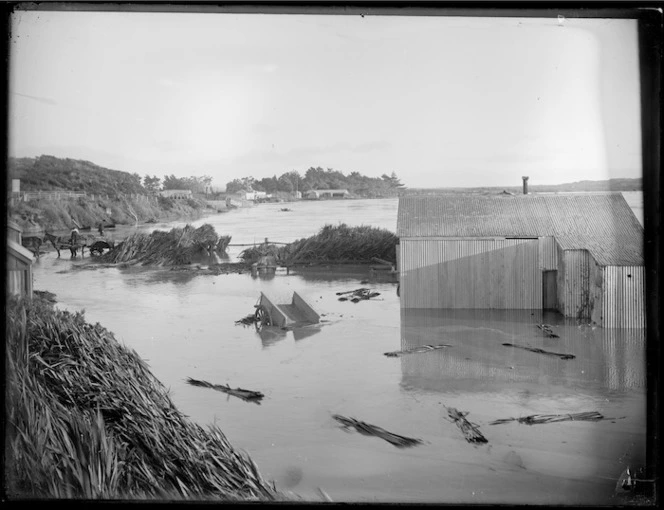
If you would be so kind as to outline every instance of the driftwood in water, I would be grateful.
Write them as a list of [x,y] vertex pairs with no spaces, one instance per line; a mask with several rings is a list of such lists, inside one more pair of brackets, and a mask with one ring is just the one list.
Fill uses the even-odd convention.
[[439,344],[437,345],[426,345],[400,351],[387,352],[383,355],[390,357],[399,357],[403,355],[416,353],[420,353],[427,352],[452,346],[448,344]]
[[235,325],[241,324],[247,326],[245,325],[250,325],[254,324],[259,321],[256,316],[255,314],[251,314],[239,320],[235,321]]
[[[336,295],[343,296],[338,298],[339,301],[349,301],[356,303],[362,300],[368,300],[381,294],[377,292],[373,292],[369,289],[365,288],[360,288],[352,291],[337,292]],[[347,294],[349,294],[353,297],[342,297]]]
[[560,336],[553,332],[552,328],[553,327],[547,324],[537,324],[537,327],[542,330],[547,337],[554,338],[560,338],[558,337]]
[[238,388],[234,389],[227,385],[215,385],[205,381],[199,381],[188,377],[187,382],[192,385],[201,387],[205,387],[217,390],[242,399],[249,402],[260,404],[260,400],[264,397],[264,394],[260,392]]
[[518,345],[510,343],[503,343],[502,346],[509,346],[526,350],[537,353],[559,357],[561,359],[566,360],[573,359],[577,356],[570,354],[558,353],[544,350],[539,348],[535,348],[531,347]]
[[364,435],[376,436],[386,441],[399,448],[407,447],[411,447],[423,442],[419,439],[411,438],[394,434],[381,428],[353,418],[349,418],[336,414],[332,416],[346,428],[353,427],[360,433]]
[[502,424],[514,421],[523,424],[531,425],[542,424],[566,421],[598,421],[606,418],[601,413],[595,411],[591,412],[586,412],[570,414],[537,415],[532,415],[524,417],[501,419],[491,422],[490,425]]
[[488,441],[479,430],[479,426],[470,422],[466,419],[467,412],[459,412],[456,408],[446,407],[449,417],[458,427],[462,432],[466,440],[471,443],[487,443]]

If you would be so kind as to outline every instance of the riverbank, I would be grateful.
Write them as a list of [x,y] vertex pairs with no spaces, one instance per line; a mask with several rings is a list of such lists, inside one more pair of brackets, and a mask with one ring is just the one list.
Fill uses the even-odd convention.
[[43,233],[45,229],[54,232],[68,230],[74,225],[81,227],[90,227],[95,231],[101,222],[107,225],[133,225],[149,223],[177,221],[198,219],[206,215],[218,213],[218,209],[208,204],[205,200],[193,198],[181,200],[163,197],[156,197],[144,195],[131,195],[133,196],[99,197],[95,199],[83,198],[40,199],[26,202],[17,202],[8,207],[8,217],[19,225],[24,230],[24,237],[28,237],[31,233]]
[[54,294],[36,291],[31,301],[11,297],[7,304],[7,426],[5,468],[7,495],[13,499],[40,498],[222,500],[247,501],[270,501],[287,499],[271,483],[263,479],[253,461],[230,444],[221,430],[213,425],[205,429],[193,423],[175,407],[167,391],[137,354],[119,343],[111,332],[100,325],[87,322],[82,312],[72,313],[55,308]]

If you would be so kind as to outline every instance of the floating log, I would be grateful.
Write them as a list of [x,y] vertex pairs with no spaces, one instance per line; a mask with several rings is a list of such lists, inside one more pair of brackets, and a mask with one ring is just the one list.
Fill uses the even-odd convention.
[[574,359],[576,356],[571,354],[559,353],[544,350],[540,348],[536,348],[525,346],[518,345],[510,343],[503,343],[502,346],[509,346],[522,349],[541,354],[549,355],[558,357],[564,360]]
[[[338,298],[339,301],[349,301],[356,303],[362,300],[368,300],[381,294],[377,292],[373,292],[367,288],[360,288],[352,291],[337,292],[336,295],[343,296]],[[346,297],[343,295],[349,295],[353,297]]]
[[239,398],[246,401],[260,404],[260,400],[264,397],[264,394],[260,392],[238,388],[234,389],[227,385],[215,385],[205,381],[199,381],[188,377],[187,382],[192,385],[196,386],[205,387],[217,390]]
[[566,421],[598,421],[606,418],[599,412],[594,411],[592,412],[587,412],[568,414],[533,415],[517,418],[509,418],[496,420],[488,424],[493,425],[508,423],[514,421],[523,424],[531,425],[542,424]]
[[479,430],[479,426],[470,422],[466,418],[467,412],[459,412],[456,408],[446,407],[449,417],[458,427],[462,432],[467,442],[472,443],[488,443],[488,441]]
[[423,442],[419,439],[406,437],[394,434],[379,427],[365,422],[335,414],[333,418],[342,424],[346,430],[350,427],[353,427],[360,433],[364,435],[376,436],[399,448],[411,447]]
[[385,356],[392,357],[399,357],[403,355],[416,353],[420,353],[427,352],[452,346],[448,344],[439,344],[437,345],[426,345],[417,347],[410,349],[399,351],[388,352],[384,353]]
[[543,331],[547,337],[554,338],[560,338],[558,337],[560,336],[553,332],[552,328],[553,327],[547,324],[537,324],[537,327]]

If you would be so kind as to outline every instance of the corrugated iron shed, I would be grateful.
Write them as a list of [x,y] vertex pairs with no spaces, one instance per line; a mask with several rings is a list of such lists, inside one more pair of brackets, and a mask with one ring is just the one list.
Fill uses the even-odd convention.
[[601,265],[643,265],[643,228],[622,195],[618,193],[576,194],[483,195],[482,194],[449,194],[400,197],[397,222],[397,236],[401,238],[436,237],[531,237],[554,236],[565,249],[587,249]]

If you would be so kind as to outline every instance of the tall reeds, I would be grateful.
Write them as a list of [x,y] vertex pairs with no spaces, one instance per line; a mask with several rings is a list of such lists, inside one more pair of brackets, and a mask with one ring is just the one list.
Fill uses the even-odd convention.
[[[58,310],[36,294],[31,302],[13,298],[7,303],[7,411],[6,474],[8,494],[18,498],[51,497],[116,499],[273,500],[281,497],[273,485],[263,479],[251,459],[234,449],[218,427],[205,429],[191,422],[175,408],[165,389],[135,352],[119,344],[111,333],[98,324],[88,324],[82,315]],[[23,312],[25,313],[28,348],[27,361],[19,356]]]

